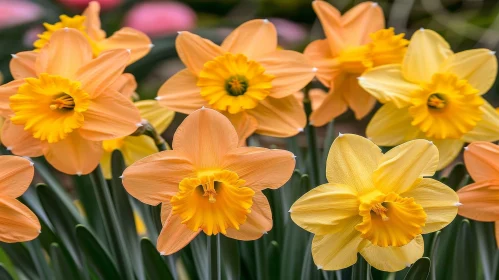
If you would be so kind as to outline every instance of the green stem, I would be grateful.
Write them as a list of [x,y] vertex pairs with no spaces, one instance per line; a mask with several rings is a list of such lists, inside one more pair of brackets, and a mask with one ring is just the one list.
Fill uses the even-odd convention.
[[[308,122],[305,131],[307,136],[307,140],[311,170],[310,170],[312,182],[312,186],[317,186],[320,182],[318,153],[316,139],[316,134],[315,127]],[[307,121],[312,113],[312,107],[308,92],[310,87],[307,87],[305,91],[305,96],[303,101],[305,110],[307,117]]]
[[207,245],[207,250],[209,254],[210,254],[208,259],[209,265],[208,265],[210,280],[220,280],[221,278],[221,263],[220,240],[220,235],[218,234],[214,235],[208,236]]

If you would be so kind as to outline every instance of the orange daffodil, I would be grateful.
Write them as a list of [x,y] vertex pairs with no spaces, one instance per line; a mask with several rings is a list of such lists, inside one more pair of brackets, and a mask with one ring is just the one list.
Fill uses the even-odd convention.
[[162,203],[161,217],[163,225],[157,244],[157,250],[166,255],[174,253],[185,246],[203,230],[208,236],[221,233],[231,238],[242,240],[256,240],[272,228],[272,218],[270,206],[262,190],[267,188],[276,189],[282,186],[290,177],[295,166],[294,155],[288,151],[251,147],[238,147],[239,140],[236,131],[228,119],[215,110],[202,108],[191,113],[177,129],[172,144],[173,149],[154,154],[136,162],[126,169],[123,175],[123,184],[128,193],[146,204],[155,205]]
[[23,53],[13,56],[10,67],[15,80],[0,87],[0,114],[7,119],[3,128],[2,143],[15,154],[33,157],[44,155],[50,164],[60,171],[69,174],[88,174],[97,166],[103,152],[101,141],[125,136],[134,132],[140,124],[141,119],[138,111],[130,100],[117,91],[127,88],[127,75],[121,75],[130,58],[130,53],[123,49],[103,52],[97,58],[93,58],[91,47],[87,40],[79,31],[69,28],[54,31],[49,42],[31,59],[26,59]]
[[189,32],[179,32],[176,41],[178,55],[187,68],[179,72],[168,80],[160,89],[157,98],[162,105],[174,111],[189,114],[203,106],[215,109],[227,116],[236,128],[242,142],[254,132],[275,137],[287,137],[297,134],[306,125],[306,117],[302,108],[293,95],[309,83],[315,75],[315,70],[302,53],[285,50],[277,50],[277,34],[274,25],[267,20],[253,20],[243,24],[234,30],[223,42],[220,46]]
[[317,77],[322,84],[330,89],[329,93],[322,104],[310,115],[310,122],[315,126],[321,126],[325,124],[346,111],[348,107],[352,109],[357,119],[365,117],[374,107],[376,100],[358,85],[357,78],[365,71],[376,66],[401,62],[406,50],[408,41],[403,38],[404,34],[395,35],[393,28],[385,29],[385,20],[382,10],[377,3],[365,2],[354,7],[342,16],[339,11],[330,4],[324,1],[313,1],[312,5],[323,27],[326,39],[313,41],[306,49],[304,53],[312,62],[314,66],[318,68]]
[[340,135],[332,144],[327,160],[326,173],[328,182],[308,192],[294,203],[290,210],[292,220],[306,230],[315,234],[312,245],[312,252],[315,264],[324,270],[336,270],[345,268],[356,263],[358,251],[374,268],[386,271],[398,271],[413,263],[423,255],[424,249],[422,234],[433,232],[444,227],[452,221],[457,213],[458,197],[454,191],[438,181],[426,177],[431,176],[435,173],[438,163],[438,151],[435,145],[426,140],[413,140],[396,147],[384,154],[373,142],[360,136],[352,135]]
[[[128,166],[140,159],[158,152],[158,149],[153,139],[146,135],[140,135],[138,136],[128,136],[110,140],[105,140],[102,144],[104,149],[104,153],[100,163],[105,178],[109,179],[112,177],[111,170],[111,155],[114,150],[120,150],[123,155],[126,165]],[[159,105],[157,101],[153,100],[143,100],[133,103],[139,109],[141,117],[149,122],[158,134],[162,134],[173,120],[175,113]]]
[[497,72],[497,59],[492,51],[485,49],[468,50],[454,54],[449,45],[442,37],[432,30],[421,29],[412,36],[410,45],[402,63],[382,66],[369,70],[359,78],[359,85],[385,104],[375,115],[368,125],[366,133],[376,144],[384,146],[394,146],[411,139],[424,138],[434,142],[440,153],[440,161],[438,169],[444,168],[458,155],[465,142],[499,140],[499,116],[481,95],[487,92],[494,83]]
[[29,241],[37,237],[40,233],[41,227],[38,219],[31,210],[16,199],[22,195],[28,188],[34,176],[34,168],[32,162],[24,158],[13,156],[0,156],[0,241],[9,243]]
[[458,214],[467,218],[479,221],[488,222],[495,222],[495,229],[496,243],[499,248],[499,146],[486,142],[475,142],[465,147],[464,158],[465,164],[469,174],[475,182],[458,190],[458,194],[460,201],[463,205],[459,207]]
[[66,28],[71,28],[79,30],[89,42],[92,49],[93,56],[96,57],[104,51],[116,49],[129,49],[131,52],[131,56],[128,62],[130,64],[147,55],[153,46],[148,36],[140,31],[127,27],[121,29],[114,33],[111,37],[107,38],[105,31],[101,29],[101,24],[99,15],[100,11],[100,2],[92,1],[82,15],[78,15],[71,17],[64,15],[60,15],[60,21],[54,24],[44,23],[46,29],[43,33],[38,35],[39,39],[34,43],[35,51],[41,50],[50,40],[55,31]]

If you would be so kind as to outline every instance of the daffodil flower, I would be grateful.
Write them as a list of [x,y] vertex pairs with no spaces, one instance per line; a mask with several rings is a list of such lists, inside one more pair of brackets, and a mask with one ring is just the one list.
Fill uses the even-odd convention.
[[45,31],[37,36],[40,38],[34,43],[35,51],[41,50],[50,40],[55,31],[66,28],[71,28],[79,30],[89,42],[92,48],[92,52],[95,58],[104,51],[116,49],[129,49],[131,52],[131,56],[128,62],[130,64],[138,60],[148,54],[152,46],[151,41],[147,35],[133,28],[125,27],[117,31],[107,39],[105,31],[101,29],[101,24],[99,16],[100,10],[100,4],[96,1],[92,1],[82,14],[71,17],[64,15],[60,15],[60,21],[54,24],[44,23]]
[[317,77],[324,85],[329,88],[329,92],[323,103],[310,115],[310,122],[315,126],[322,126],[343,113],[350,107],[353,111],[357,119],[362,119],[371,111],[376,103],[376,99],[359,86],[357,79],[362,73],[371,68],[376,66],[401,62],[406,50],[408,41],[403,38],[405,34],[395,34],[393,28],[385,29],[385,19],[382,10],[376,2],[364,2],[354,7],[343,15],[330,4],[324,1],[313,1],[312,5],[323,27],[326,39],[314,41],[307,46],[304,53],[318,70]]
[[454,54],[449,45],[442,37],[432,30],[422,29],[414,34],[402,64],[395,64],[376,67],[363,74],[358,81],[360,85],[379,100],[386,104],[377,112],[368,125],[366,133],[376,144],[384,146],[394,146],[411,139],[424,138],[430,140],[438,147],[440,154],[440,161],[438,169],[442,169],[457,157],[465,142],[499,140],[499,116],[487,101],[482,97],[494,83],[497,72],[497,59],[492,51],[485,49],[468,50]]
[[464,204],[459,207],[458,214],[467,218],[484,222],[495,222],[495,230],[496,244],[499,248],[499,146],[488,142],[475,142],[465,147],[464,157],[464,161],[469,174],[475,182],[460,189],[457,192],[461,203]]
[[267,188],[276,189],[282,186],[290,177],[295,166],[294,155],[287,151],[252,147],[238,147],[238,135],[229,120],[215,110],[202,108],[190,114],[179,127],[174,136],[172,149],[154,154],[136,162],[126,169],[123,174],[123,184],[128,193],[144,203],[154,205],[162,203],[161,216],[163,227],[157,242],[157,249],[165,256],[176,252],[185,246],[202,231],[208,235],[224,234],[228,237],[240,240],[256,240],[272,228],[272,218],[270,206],[262,190]]
[[[158,149],[153,139],[146,135],[142,135],[138,136],[128,136],[110,140],[106,140],[102,142],[104,152],[100,164],[104,175],[106,179],[112,179],[111,166],[111,155],[114,150],[120,150],[124,158],[126,166],[129,166],[133,163],[145,157],[158,152]],[[134,103],[135,106],[139,109],[142,119],[147,120],[154,128],[158,134],[163,133],[171,123],[175,115],[175,112],[161,106],[154,100],[142,100]]]
[[34,176],[34,169],[32,161],[16,156],[0,156],[0,241],[9,243],[29,241],[34,239],[39,235],[41,228],[39,221],[35,214],[26,206],[17,200],[28,188]]
[[43,155],[57,169],[68,174],[89,174],[98,164],[103,152],[101,141],[126,136],[134,132],[141,121],[138,110],[129,99],[121,94],[117,89],[125,90],[128,79],[122,73],[130,58],[130,53],[123,49],[104,52],[96,58],[93,57],[90,45],[84,36],[77,30],[66,28],[54,32],[49,43],[31,60],[24,60],[15,55],[11,61],[11,71],[15,80],[0,87],[0,114],[7,119],[3,128],[2,143],[16,155],[35,157]]
[[340,270],[356,263],[358,251],[374,268],[385,271],[398,271],[413,263],[423,255],[424,245],[421,235],[439,230],[449,224],[457,214],[458,197],[453,190],[440,182],[426,177],[432,176],[435,172],[438,164],[438,149],[430,142],[422,139],[410,141],[398,146],[383,154],[378,146],[369,140],[356,135],[340,135],[332,144],[327,160],[326,173],[328,183],[317,187],[304,195],[294,203],[290,210],[292,220],[302,228],[315,234],[312,245],[312,253],[315,264],[320,268],[327,270]]
[[306,123],[306,116],[293,94],[308,84],[315,75],[315,70],[302,53],[285,50],[277,50],[277,34],[274,25],[267,20],[253,20],[243,24],[234,30],[223,42],[220,46],[191,33],[183,31],[177,36],[176,47],[179,57],[187,68],[179,72],[165,82],[158,92],[158,99],[163,106],[175,111],[188,114],[204,106],[218,110],[229,118],[238,132],[241,143],[254,132],[265,135],[279,137],[290,137],[302,131]]

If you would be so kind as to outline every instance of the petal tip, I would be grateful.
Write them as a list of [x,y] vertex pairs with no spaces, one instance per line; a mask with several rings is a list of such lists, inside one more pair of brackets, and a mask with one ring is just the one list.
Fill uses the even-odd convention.
[[422,27],[418,30],[422,32],[425,31],[425,28]]
[[408,263],[406,265],[407,268],[411,267],[411,265],[412,264]]
[[69,28],[68,27],[64,27],[64,31],[67,32],[69,31]]
[[11,54],[11,55],[13,59],[17,58],[19,57],[15,54]]
[[84,173],[80,171],[76,172],[77,177],[78,176],[80,176]]
[[490,51],[489,54],[494,56],[496,53],[496,51]]
[[131,49],[126,49],[126,50],[130,55],[132,53]]
[[344,133],[343,135],[340,131],[338,134],[338,137],[336,138],[340,138],[344,136]]
[[268,232],[266,231],[264,231],[263,234],[268,234]]
[[124,177],[124,175],[119,176],[120,179],[123,179]]
[[371,5],[372,7],[376,7],[380,5],[376,2],[373,2]]
[[155,45],[153,44],[149,44],[149,48],[151,48],[151,49],[155,47]]
[[458,207],[463,205],[463,204],[459,202],[455,202],[457,203],[454,203],[454,206]]
[[360,81],[364,81],[365,79],[365,77],[360,76],[356,78],[358,79],[356,80]]
[[298,132],[303,132],[305,130],[302,128],[297,128]]
[[313,67],[312,70],[313,73],[315,73],[319,70],[318,69],[317,67]]
[[290,209],[289,208],[288,213],[292,213],[292,209]]
[[264,24],[265,23],[269,23],[270,21],[267,19],[263,19]]
[[163,251],[159,253],[161,254],[159,255],[165,256],[166,254],[167,253]]
[[464,146],[464,150],[467,151],[470,149],[466,146],[465,148]]
[[12,147],[10,146],[5,148],[9,151],[13,150],[12,149]]
[[318,265],[317,268],[317,270],[321,270],[323,267],[324,266]]
[[143,125],[143,123],[141,122],[137,123],[136,122],[136,127],[142,127]]
[[428,141],[428,143],[429,145],[433,145],[433,141]]
[[154,99],[158,101],[162,99],[160,96],[155,97]]

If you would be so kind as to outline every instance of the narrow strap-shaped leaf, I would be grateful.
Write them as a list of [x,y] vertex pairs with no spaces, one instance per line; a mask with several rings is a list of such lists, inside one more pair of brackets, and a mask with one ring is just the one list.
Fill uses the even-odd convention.
[[14,280],[14,279],[11,275],[7,270],[4,265],[0,263],[0,279],[5,280]]
[[221,235],[220,237],[221,247],[222,271],[224,276],[226,276],[221,279],[225,279],[229,280],[233,279],[235,280],[240,279],[240,259],[239,254],[238,241]]
[[172,280],[174,279],[168,267],[152,242],[148,238],[144,238],[140,241],[140,245],[143,258],[143,262],[147,276],[149,280]]
[[30,255],[30,253],[23,243],[6,243],[0,242],[0,245],[5,252],[9,257],[16,268],[24,273],[28,279],[41,279],[42,275],[36,270],[34,261]]
[[482,269],[486,280],[493,280],[494,268],[494,258],[497,251],[497,247],[495,237],[495,232],[494,223],[477,222],[473,221],[472,225],[475,230],[477,243],[477,251],[480,256],[480,260],[482,265]]
[[[280,271],[279,267],[280,263],[280,250],[279,245],[276,241],[272,241],[269,245],[266,252],[268,261],[269,263],[268,267],[269,271],[269,279],[280,279]],[[230,279],[240,279],[238,278],[227,278]]]
[[470,222],[465,218],[460,224],[456,239],[454,254],[453,256],[454,260],[452,264],[452,279],[459,280],[478,279],[477,271],[475,238],[474,233],[471,228]]
[[405,280],[426,280],[428,277],[430,273],[431,262],[429,258],[423,257],[425,258],[421,258],[414,263],[411,267],[409,271],[406,275],[404,279]]
[[28,242],[25,242],[26,247],[28,250],[37,270],[39,275],[42,275],[42,279],[49,279],[53,278],[53,274],[48,264],[44,254],[43,253],[42,247],[39,240],[35,239]]
[[368,280],[372,279],[371,272],[371,267],[363,257],[359,254],[358,255],[357,262],[353,265],[352,270],[352,280]]
[[68,260],[70,259],[66,257],[61,249],[57,243],[53,243],[50,248],[50,256],[52,261],[52,265],[54,272],[55,279],[65,280],[66,279],[72,279],[76,280],[80,279],[78,270],[76,268],[73,263]]

